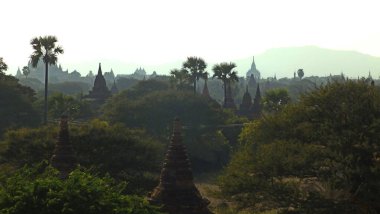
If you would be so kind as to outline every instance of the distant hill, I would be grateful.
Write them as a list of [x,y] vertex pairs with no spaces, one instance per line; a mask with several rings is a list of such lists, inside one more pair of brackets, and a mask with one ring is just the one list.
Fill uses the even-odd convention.
[[[268,50],[261,54],[256,55],[255,58],[256,67],[261,71],[261,74],[264,78],[270,76],[271,78],[275,74],[279,77],[292,77],[294,72],[299,68],[303,68],[305,72],[305,76],[325,76],[330,74],[339,74],[342,72],[350,77],[355,78],[359,75],[367,77],[370,70],[373,78],[379,78],[380,72],[380,57],[376,57],[354,51],[346,51],[326,49],[313,46],[307,46],[303,47],[276,48]],[[234,61],[238,66],[239,75],[243,75],[249,69],[252,62],[252,57],[248,57],[244,59],[239,59]]]

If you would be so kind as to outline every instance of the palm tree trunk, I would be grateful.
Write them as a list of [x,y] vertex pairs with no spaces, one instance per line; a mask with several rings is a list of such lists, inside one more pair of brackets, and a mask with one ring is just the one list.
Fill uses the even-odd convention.
[[45,86],[44,103],[44,123],[46,126],[47,122],[47,115],[48,107],[47,103],[48,87],[48,64],[46,61],[45,66]]
[[227,84],[226,80],[223,80],[224,90],[224,107],[226,103],[227,88]]
[[194,90],[194,96],[196,93],[196,79],[195,79],[193,84]]

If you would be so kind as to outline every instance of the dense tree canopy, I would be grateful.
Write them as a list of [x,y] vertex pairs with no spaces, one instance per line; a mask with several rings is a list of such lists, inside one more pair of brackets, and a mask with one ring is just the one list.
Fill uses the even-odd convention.
[[32,125],[36,124],[40,121],[39,116],[33,105],[35,98],[35,92],[28,87],[23,86],[19,84],[17,79],[11,76],[0,73],[0,114],[1,118],[0,125],[0,137],[5,128],[10,128],[24,126]]
[[266,91],[264,96],[262,100],[263,107],[266,112],[272,113],[280,111],[282,108],[290,102],[290,98],[287,90],[282,88],[278,88],[274,89],[271,89]]
[[[83,166],[88,167],[94,167],[99,172],[103,174],[108,173],[119,180],[127,180],[132,185],[128,185],[126,190],[130,192],[145,192],[152,189],[157,181],[154,174],[159,172],[160,164],[162,160],[163,148],[161,144],[147,137],[145,133],[141,131],[127,129],[121,125],[110,125],[106,122],[97,120],[76,126],[71,124],[70,133],[70,139],[79,163]],[[20,167],[26,164],[34,164],[51,158],[55,143],[58,130],[58,126],[44,126],[44,127],[33,129],[25,129],[13,130],[6,133],[4,139],[0,144],[0,150],[1,164],[10,165],[16,167]]]
[[[223,111],[217,103],[189,92],[166,90],[144,93],[147,89],[139,89],[135,87],[128,91],[122,92],[109,100],[104,107],[104,117],[113,122],[119,122],[124,123],[127,127],[140,128],[146,129],[147,133],[163,142],[168,143],[168,139],[171,134],[171,126],[173,118],[179,117],[184,125],[184,139],[189,151],[195,170],[199,167],[207,166],[208,164],[221,166],[227,160],[229,148],[224,138],[218,131],[217,126],[224,123],[230,115]],[[135,95],[140,93],[140,97]]]
[[[352,204],[339,211],[348,213],[347,209],[354,213],[366,206],[370,211],[379,210],[379,206],[376,201],[379,197],[380,186],[378,182],[380,175],[379,153],[380,125],[380,96],[379,89],[364,82],[347,81],[347,82],[334,82],[302,96],[299,103],[287,106],[284,110],[274,115],[269,115],[262,119],[246,126],[241,135],[242,147],[241,151],[236,153],[232,161],[221,180],[222,190],[229,194],[248,193],[251,189],[256,191],[254,203],[269,197],[273,201],[277,201],[277,206],[287,206],[298,202],[300,211],[307,206],[299,201],[305,200],[310,202],[316,194],[327,203],[338,204]],[[285,187],[289,187],[289,181],[297,181],[297,186],[291,195],[287,189],[286,194],[281,194]],[[307,185],[309,189],[304,196],[298,195],[300,190],[310,178],[317,179]],[[316,213],[320,207],[325,205],[314,206],[312,213]],[[259,193],[271,193],[265,197]],[[330,211],[336,209],[331,205]],[[295,177],[302,180],[289,179]],[[318,191],[310,191],[314,188]],[[282,195],[287,197],[278,197]]]
[[72,214],[82,213],[95,214],[102,214],[106,213],[113,214],[144,214],[148,213],[153,214],[159,213],[158,208],[149,205],[147,201],[140,197],[134,196],[124,195],[123,191],[125,187],[125,183],[121,183],[117,184],[113,179],[108,176],[104,177],[98,177],[87,172],[84,172],[78,169],[72,172],[69,177],[65,180],[60,179],[56,170],[50,167],[45,168],[42,164],[37,167],[31,168],[25,167],[17,171],[6,177],[1,176],[0,181],[0,212],[11,214],[59,214],[63,213]]

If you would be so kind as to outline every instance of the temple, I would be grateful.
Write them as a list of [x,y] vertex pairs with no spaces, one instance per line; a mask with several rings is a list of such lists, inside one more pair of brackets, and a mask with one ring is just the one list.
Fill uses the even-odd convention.
[[51,165],[55,168],[60,172],[60,178],[64,179],[68,177],[69,173],[75,168],[76,164],[76,158],[73,152],[73,149],[71,144],[69,140],[68,119],[69,118],[65,115],[64,114],[61,118],[60,125],[60,129],[58,138],[51,160]]
[[234,100],[232,96],[232,93],[230,84],[227,84],[226,94],[224,102],[223,107],[229,109],[236,110],[236,106]]
[[181,127],[179,119],[175,119],[171,141],[161,172],[159,185],[153,190],[148,199],[151,204],[157,205],[162,207],[162,211],[167,212],[170,214],[211,214],[211,211],[207,207],[209,201],[201,196],[193,181],[193,176],[186,150],[183,144],[182,145]]
[[246,116],[247,118],[252,119],[253,116],[252,111],[252,98],[248,90],[248,86],[247,85],[246,90],[243,96],[242,102],[239,109],[238,114],[242,116]]
[[253,104],[252,108],[253,118],[255,119],[260,117],[261,115],[261,109],[262,111],[261,102],[261,93],[259,83],[256,90],[256,93]]
[[206,78],[204,85],[202,93],[202,96],[208,99],[211,99],[208,88],[207,84],[207,80]]
[[99,64],[98,73],[95,78],[94,85],[88,96],[85,97],[90,98],[100,101],[103,101],[107,99],[107,98],[111,96],[111,93],[106,84],[105,78],[104,77],[102,73],[101,64],[100,62]]
[[260,71],[256,68],[254,57],[253,58],[253,62],[252,60],[251,68],[247,71],[246,76],[246,77],[248,80],[251,76],[252,74],[256,80],[259,81],[261,77],[260,75]]

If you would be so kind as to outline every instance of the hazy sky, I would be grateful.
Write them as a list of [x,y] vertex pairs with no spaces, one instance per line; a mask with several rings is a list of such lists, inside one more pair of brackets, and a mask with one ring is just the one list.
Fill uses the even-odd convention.
[[[125,63],[144,65],[166,63],[184,59],[188,56],[200,56],[206,60],[215,62],[228,61],[253,55],[274,47],[314,45],[327,48],[355,50],[380,57],[380,0],[244,0],[225,1],[221,0],[115,0],[92,1],[78,0],[1,0],[0,21],[1,25],[0,42],[0,55],[9,66],[8,73],[15,73],[17,67],[25,65],[31,52],[30,39],[36,36],[56,35],[65,52],[59,59],[59,63],[71,71],[76,68],[83,74],[96,69],[97,65],[89,66],[85,62],[99,62],[111,59]],[[115,72],[119,74],[118,68],[113,67]]]

